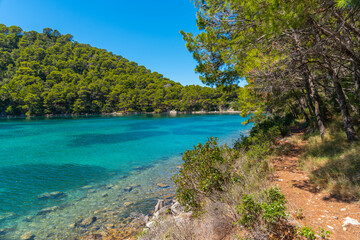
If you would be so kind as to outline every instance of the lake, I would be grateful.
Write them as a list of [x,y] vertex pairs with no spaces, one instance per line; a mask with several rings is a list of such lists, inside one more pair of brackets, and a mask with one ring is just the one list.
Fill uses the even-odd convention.
[[[187,115],[148,115],[144,114],[115,117],[90,117],[39,119],[0,119],[0,239],[17,239],[26,232],[30,231],[36,235],[37,239],[74,239],[88,230],[75,228],[71,224],[89,216],[97,216],[97,220],[92,227],[99,226],[127,217],[132,212],[149,213],[157,199],[175,193],[171,177],[177,170],[176,166],[181,163],[181,153],[199,143],[203,143],[211,136],[218,137],[221,143],[231,145],[242,134],[247,134],[253,125],[241,124],[247,119],[235,114]],[[54,191],[62,193],[56,196],[45,195]],[[161,188],[155,184],[160,182],[170,187]]]

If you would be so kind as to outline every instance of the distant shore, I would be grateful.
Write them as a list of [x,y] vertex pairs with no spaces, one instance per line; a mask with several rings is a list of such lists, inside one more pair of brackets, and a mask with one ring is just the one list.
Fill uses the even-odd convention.
[[64,117],[74,117],[101,116],[125,116],[130,115],[151,114],[168,114],[172,116],[174,116],[180,114],[198,115],[205,114],[241,114],[241,111],[234,110],[232,109],[227,109],[229,110],[211,111],[203,111],[205,110],[197,111],[178,111],[174,110],[163,112],[124,112],[102,113],[95,113],[73,114],[49,114],[37,116],[15,115],[6,115],[0,116],[0,119],[23,118],[43,118]]

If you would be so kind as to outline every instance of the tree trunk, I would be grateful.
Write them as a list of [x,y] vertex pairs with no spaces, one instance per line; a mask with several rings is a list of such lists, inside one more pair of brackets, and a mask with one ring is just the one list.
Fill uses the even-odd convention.
[[320,131],[320,135],[322,140],[324,140],[324,136],[326,131],[325,126],[322,119],[321,114],[319,101],[319,97],[316,89],[311,75],[308,69],[306,70],[308,70],[306,74],[304,74],[305,80],[306,81],[308,82],[310,88],[311,94],[311,98],[313,99],[315,111],[316,121],[317,119],[317,125]]
[[344,126],[348,141],[350,142],[356,140],[357,140],[357,135],[354,129],[348,109],[346,103],[346,98],[343,91],[342,87],[338,78],[333,70],[329,70],[329,73],[331,77],[332,78],[340,108]]
[[315,86],[312,76],[307,64],[305,63],[304,56],[301,45],[300,46],[299,34],[295,33],[294,32],[293,37],[295,43],[299,49],[299,53],[301,57],[300,62],[303,66],[303,76],[307,89],[310,88],[310,94],[315,106],[314,105],[314,110],[317,122],[317,125],[320,131],[320,135],[322,140],[324,140],[325,130],[326,132],[325,128],[321,115],[320,108],[319,99]]
[[357,102],[359,102],[360,100],[360,75],[359,68],[358,64],[354,61],[353,62],[354,79],[355,87],[355,94]]
[[305,110],[305,108],[303,102],[299,98],[295,92],[293,90],[294,94],[294,95],[302,112],[305,118],[307,123],[309,123],[309,118]]
[[303,93],[305,97],[304,97],[307,107],[308,108],[311,115],[311,116],[315,116],[314,111],[314,107],[310,96],[310,92],[307,88],[306,92],[305,94],[305,90],[302,90]]

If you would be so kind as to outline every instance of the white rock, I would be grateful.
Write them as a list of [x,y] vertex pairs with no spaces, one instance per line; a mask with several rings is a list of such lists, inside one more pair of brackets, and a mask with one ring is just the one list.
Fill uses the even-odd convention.
[[284,180],[282,179],[278,179],[278,181],[282,182]]
[[175,202],[170,208],[172,213],[174,214],[172,215],[178,215],[183,212],[184,212],[185,209],[181,205],[179,202]]
[[345,226],[352,225],[359,226],[360,224],[358,221],[349,217],[344,218],[345,220],[343,223],[342,227],[347,227]]
[[328,225],[327,227],[330,229],[334,229],[334,227]]
[[157,199],[157,203],[155,207],[155,212],[159,211],[163,206],[164,208],[164,200],[159,199],[158,201]]
[[346,211],[346,208],[342,208],[342,209],[339,210],[341,211]]
[[154,226],[156,222],[154,221],[148,221],[150,222],[146,223],[146,227],[148,228],[152,228]]

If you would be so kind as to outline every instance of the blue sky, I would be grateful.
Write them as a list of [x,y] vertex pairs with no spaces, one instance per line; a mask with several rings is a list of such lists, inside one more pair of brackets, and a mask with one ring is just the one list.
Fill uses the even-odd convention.
[[196,62],[186,48],[179,30],[197,33],[196,20],[196,9],[190,0],[112,0],[95,1],[91,0],[0,0],[0,22],[8,26],[16,25],[27,31],[33,30],[41,32],[43,28],[49,27],[58,30],[63,34],[69,33],[74,36],[74,40],[83,43],[87,43],[93,46],[107,50],[143,65],[152,71],[156,71],[173,80],[185,85],[192,84],[202,84],[194,70]]

